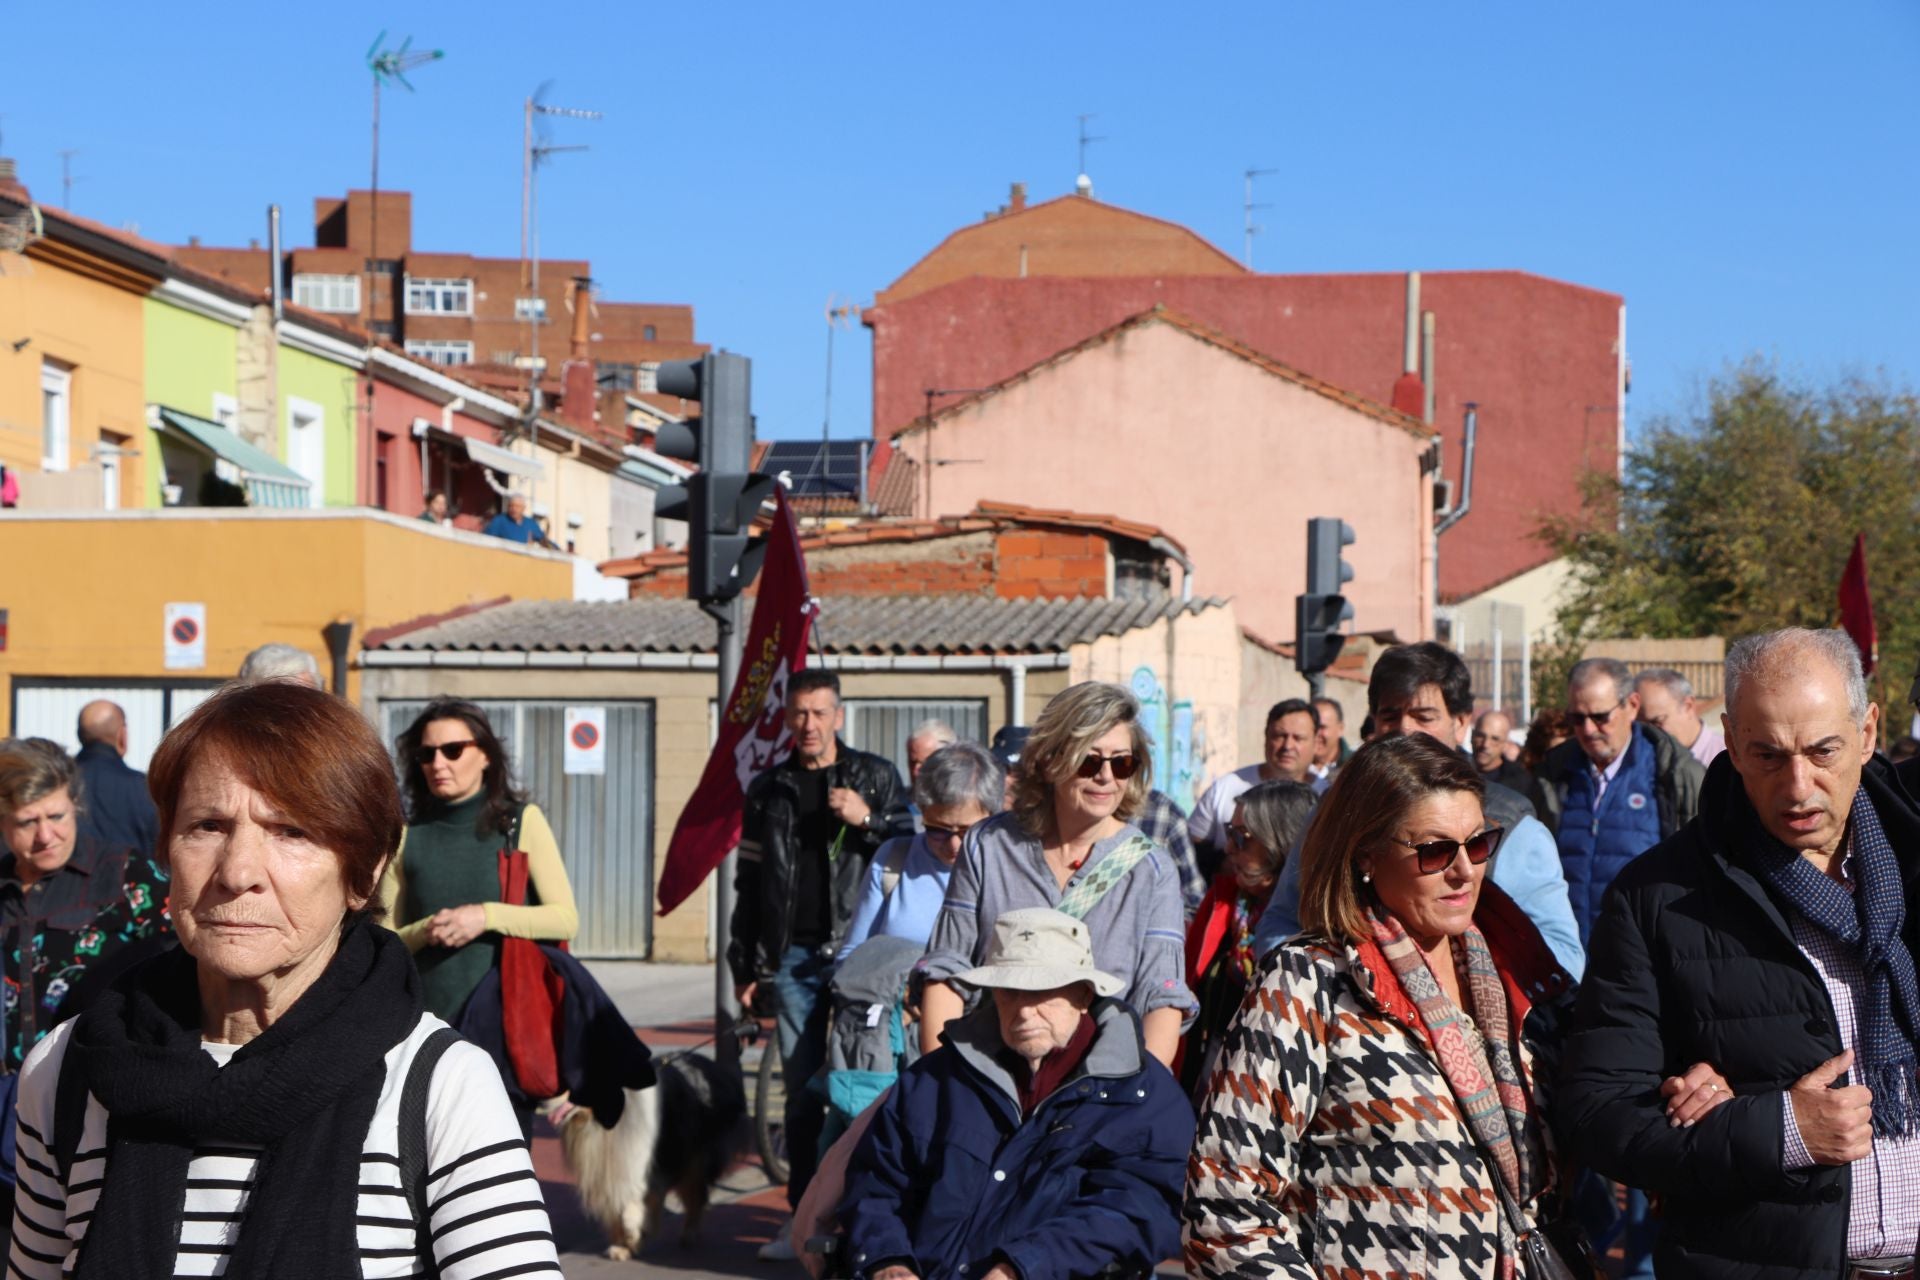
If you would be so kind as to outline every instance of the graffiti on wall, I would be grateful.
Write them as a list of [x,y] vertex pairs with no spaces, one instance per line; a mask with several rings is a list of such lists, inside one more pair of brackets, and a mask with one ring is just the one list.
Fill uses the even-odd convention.
[[1196,750],[1196,719],[1192,703],[1185,699],[1170,704],[1165,687],[1154,669],[1145,665],[1135,668],[1128,686],[1141,706],[1142,722],[1152,742],[1151,757],[1155,784],[1185,809],[1192,809],[1203,780],[1203,750]]

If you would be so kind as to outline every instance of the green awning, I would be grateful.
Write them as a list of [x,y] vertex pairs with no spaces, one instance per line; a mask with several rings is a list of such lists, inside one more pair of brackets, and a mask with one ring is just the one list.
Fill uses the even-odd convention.
[[199,446],[236,469],[247,492],[249,505],[260,507],[304,508],[311,505],[311,482],[264,451],[220,424],[162,406],[157,410],[163,426]]

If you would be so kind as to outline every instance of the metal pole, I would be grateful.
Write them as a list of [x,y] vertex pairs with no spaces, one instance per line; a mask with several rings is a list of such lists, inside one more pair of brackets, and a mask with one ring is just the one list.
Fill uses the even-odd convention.
[[[733,1032],[742,1015],[727,959],[731,941],[731,919],[734,912],[738,849],[729,851],[716,873],[714,886],[716,910],[715,1011],[717,1037],[715,1043],[716,1059],[723,1070],[739,1072],[741,1055],[738,1038]],[[717,621],[718,689],[720,712],[724,717],[741,662],[743,640],[740,631],[742,604],[737,597],[720,604],[703,602],[701,608]]]
[[1325,695],[1325,677],[1324,672],[1313,672],[1306,677],[1310,692],[1310,700],[1320,698]]

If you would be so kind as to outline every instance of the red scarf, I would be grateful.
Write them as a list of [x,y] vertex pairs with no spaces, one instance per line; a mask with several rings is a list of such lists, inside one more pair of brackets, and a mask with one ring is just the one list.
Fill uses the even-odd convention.
[[1073,1035],[1066,1045],[1048,1054],[1034,1070],[1024,1058],[1018,1061],[1014,1073],[1019,1089],[1022,1117],[1030,1116],[1040,1103],[1065,1082],[1070,1075],[1082,1065],[1092,1045],[1095,1034],[1095,1022],[1091,1016],[1083,1014]]

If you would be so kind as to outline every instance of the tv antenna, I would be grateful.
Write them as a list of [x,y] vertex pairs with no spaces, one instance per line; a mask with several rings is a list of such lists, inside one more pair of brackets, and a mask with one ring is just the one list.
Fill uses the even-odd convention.
[[1098,113],[1083,113],[1078,115],[1078,174],[1083,181],[1087,176],[1087,150],[1090,145],[1108,140],[1106,136],[1093,136],[1088,133],[1088,124]]
[[1255,223],[1255,212],[1261,209],[1272,208],[1271,202],[1256,203],[1254,196],[1254,186],[1256,178],[1277,174],[1280,170],[1273,168],[1250,168],[1244,172],[1245,187],[1244,202],[1244,233],[1245,237],[1244,264],[1250,271],[1253,266],[1254,237],[1264,229]]
[[73,184],[81,179],[74,176],[71,171],[71,159],[80,152],[78,148],[64,149],[58,152],[61,160],[62,208],[71,212],[73,208],[71,194]]
[[[384,85],[391,83],[413,92],[413,86],[406,76],[406,72],[444,57],[441,49],[412,51],[410,35],[395,49],[382,49],[388,34],[383,30],[369,48],[366,58],[372,81],[372,143],[371,186],[373,197],[371,221],[373,243],[369,246],[369,258],[377,260],[379,251],[377,234],[378,214],[381,91]],[[372,313],[371,280],[369,282],[368,314]]]
[[831,416],[833,381],[833,366],[835,331],[841,328],[851,329],[857,325],[861,310],[859,305],[848,299],[843,299],[836,295],[830,295],[824,307],[824,314],[827,326],[826,373],[822,439],[823,443],[822,459],[824,460],[826,443],[831,440]]

